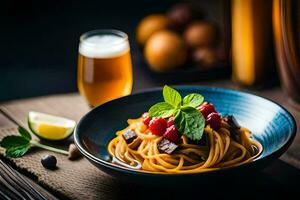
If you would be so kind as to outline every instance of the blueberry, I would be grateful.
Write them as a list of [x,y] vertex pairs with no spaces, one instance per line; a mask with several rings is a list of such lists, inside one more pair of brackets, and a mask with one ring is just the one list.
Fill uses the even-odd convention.
[[54,169],[56,168],[57,160],[55,156],[51,155],[46,155],[41,158],[41,162],[43,166],[44,167],[48,169]]

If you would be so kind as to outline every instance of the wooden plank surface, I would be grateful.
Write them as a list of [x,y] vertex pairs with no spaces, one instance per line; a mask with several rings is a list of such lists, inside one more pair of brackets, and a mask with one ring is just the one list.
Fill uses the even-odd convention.
[[[25,175],[21,173],[19,173],[16,169],[12,168],[10,164],[8,164],[8,160],[4,159],[5,158],[0,157],[0,161],[1,160],[5,162],[1,162],[0,165],[4,165],[4,167],[8,167],[12,169],[12,172],[12,173],[17,174],[28,183],[39,193],[47,199],[49,199],[54,200],[58,198],[55,196],[47,190],[42,186],[39,185],[36,181],[32,180],[32,176],[30,176],[30,174]],[[6,115],[5,115],[0,112],[0,132],[2,128],[3,129],[7,129],[16,127],[16,124],[6,117]],[[7,187],[3,185],[2,185],[3,188]],[[30,177],[30,178],[28,177],[29,175]]]
[[[116,191],[119,187],[119,181],[113,179],[92,165],[85,159],[79,159],[71,162],[65,155],[58,154],[40,149],[34,148],[27,154],[20,158],[12,160],[18,168],[28,171],[38,182],[43,184],[53,191],[57,191],[57,194],[63,195],[63,198],[78,199],[82,199],[86,198],[91,199],[117,199],[116,194],[119,195],[119,193],[114,193],[110,191]],[[69,94],[65,95],[57,95],[9,102],[0,107],[1,110],[14,121],[22,126],[27,127],[27,113],[32,110],[66,117],[78,121],[84,113],[88,111],[89,108],[83,99],[77,94]],[[58,164],[57,163],[58,168],[55,170],[48,170],[42,167],[40,160],[45,154],[51,154],[56,156]],[[17,129],[3,129],[0,133],[2,137],[6,135],[16,134]],[[60,146],[60,148],[67,148],[69,142],[73,139],[69,138],[68,140],[60,143],[48,144],[52,146]]]
[[2,113],[0,111],[0,128],[7,128],[15,126],[15,124],[10,120]]
[[63,95],[56,95],[26,99],[7,102],[0,105],[0,109],[16,121],[22,126],[27,127],[27,116],[29,111],[34,111],[43,112],[64,117],[72,119],[78,121],[84,114],[90,110],[89,107],[81,96],[77,94],[65,94]]

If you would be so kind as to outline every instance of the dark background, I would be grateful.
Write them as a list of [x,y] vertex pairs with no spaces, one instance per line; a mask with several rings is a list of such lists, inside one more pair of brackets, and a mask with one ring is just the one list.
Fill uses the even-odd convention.
[[[151,13],[164,13],[172,4],[179,2],[175,0],[143,0],[125,1],[81,0],[77,1],[67,0],[62,1],[54,0],[28,0],[24,1],[16,0],[2,0],[0,4],[0,21],[1,25],[0,38],[0,101],[56,93],[72,92],[77,91],[76,76],[77,55],[79,38],[81,34],[89,30],[105,28],[113,28],[121,30],[129,34],[129,38],[131,43],[134,71],[134,89],[142,89],[141,83],[150,87],[163,84],[152,80],[150,76],[142,70],[137,58],[137,50],[134,38],[134,32],[139,20],[144,16]],[[213,1],[195,1],[206,11],[206,15],[215,21],[219,20],[219,12],[221,0]]]

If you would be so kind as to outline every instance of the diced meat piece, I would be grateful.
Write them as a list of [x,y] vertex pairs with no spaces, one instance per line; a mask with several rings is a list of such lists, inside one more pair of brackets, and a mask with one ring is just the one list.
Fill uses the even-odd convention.
[[226,121],[233,129],[240,129],[241,127],[238,123],[236,119],[233,115],[228,115],[223,118],[225,122]]
[[172,142],[167,139],[162,139],[158,144],[158,148],[161,153],[164,153],[171,154],[175,151],[178,146],[177,144],[176,146],[176,144]]
[[241,127],[238,123],[236,119],[233,115],[228,115],[223,118],[223,120],[227,122],[230,126],[231,127],[230,129],[231,137],[236,141],[238,141],[239,135],[238,131]]
[[131,144],[129,143],[133,142],[133,140],[137,138],[137,135],[134,130],[131,129],[122,134],[123,137],[127,144]]

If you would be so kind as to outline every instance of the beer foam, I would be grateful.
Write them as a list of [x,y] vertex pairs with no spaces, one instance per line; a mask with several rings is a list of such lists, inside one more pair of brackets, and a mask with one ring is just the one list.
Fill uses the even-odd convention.
[[129,45],[128,41],[121,37],[114,35],[95,35],[97,36],[92,36],[87,38],[82,41],[81,42],[79,46],[79,52],[84,56],[92,58],[109,58],[118,56],[128,51],[129,49]]

